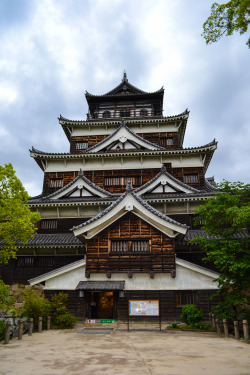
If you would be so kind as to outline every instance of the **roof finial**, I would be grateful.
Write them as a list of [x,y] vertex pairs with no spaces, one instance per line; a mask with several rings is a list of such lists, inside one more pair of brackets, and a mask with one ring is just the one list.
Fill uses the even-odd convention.
[[121,121],[121,126],[125,126],[126,124],[123,118]]
[[123,77],[122,81],[124,82],[128,82],[126,71],[124,69]]
[[80,169],[78,173],[78,176],[83,176],[83,172],[81,168]]
[[126,187],[126,192],[132,192],[133,190],[132,182],[130,181],[128,181]]
[[162,165],[161,170],[162,173],[166,172],[166,167],[163,163]]

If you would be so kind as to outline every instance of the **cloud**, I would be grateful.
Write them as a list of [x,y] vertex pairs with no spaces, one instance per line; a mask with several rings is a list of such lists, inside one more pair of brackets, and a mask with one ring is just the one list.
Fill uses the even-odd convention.
[[1,162],[12,162],[19,176],[32,196],[42,187],[42,172],[30,157],[28,150],[32,145],[41,150],[56,152],[69,152],[69,144],[57,120],[59,114],[72,119],[85,119],[87,107],[84,95],[85,90],[95,94],[102,94],[110,90],[120,82],[124,68],[131,83],[146,91],[154,91],[165,86],[164,115],[173,115],[181,112],[188,107],[191,111],[186,134],[185,147],[205,144],[215,138],[220,142],[208,172],[219,180],[224,179],[249,181],[248,167],[249,153],[249,104],[250,90],[249,53],[242,36],[236,35],[226,38],[211,46],[206,46],[202,36],[202,24],[210,13],[210,2],[157,0],[136,0],[132,1],[118,0],[98,0],[92,1],[72,0],[41,0],[37,2],[26,0],[2,0],[0,6],[0,28],[1,32],[0,55],[0,102]]

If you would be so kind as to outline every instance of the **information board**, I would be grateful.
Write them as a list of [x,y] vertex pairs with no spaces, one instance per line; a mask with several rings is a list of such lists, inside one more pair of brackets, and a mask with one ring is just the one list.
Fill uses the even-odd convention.
[[129,316],[159,316],[159,300],[129,300]]

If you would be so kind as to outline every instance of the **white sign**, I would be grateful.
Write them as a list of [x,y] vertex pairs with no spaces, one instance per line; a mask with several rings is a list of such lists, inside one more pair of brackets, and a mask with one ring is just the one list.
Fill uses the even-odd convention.
[[129,300],[129,315],[134,316],[159,316],[159,300],[141,300],[143,301],[135,300]]

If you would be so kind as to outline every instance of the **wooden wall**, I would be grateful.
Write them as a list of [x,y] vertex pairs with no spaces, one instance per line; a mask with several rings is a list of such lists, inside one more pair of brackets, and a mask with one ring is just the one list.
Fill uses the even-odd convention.
[[83,255],[76,255],[72,256],[52,256],[48,258],[53,258],[52,266],[42,267],[37,265],[36,259],[42,257],[34,257],[35,259],[34,264],[30,266],[18,266],[18,259],[11,259],[7,265],[0,265],[0,276],[3,281],[7,284],[19,283],[24,284],[29,284],[28,280],[61,267],[79,260],[83,259]]
[[[158,272],[170,272],[175,269],[175,257],[174,240],[169,238],[165,235],[132,213],[128,213],[120,219],[91,239],[86,241],[86,247],[87,259],[86,270],[92,273],[121,272],[131,271],[138,272],[147,272],[151,271]],[[151,244],[151,250],[148,252],[138,253],[111,253],[111,239],[127,239],[136,240],[149,239]]]
[[[157,133],[138,133],[139,136],[157,145],[162,145],[161,143],[161,139],[166,138],[173,138],[173,144],[171,145],[166,146],[167,149],[178,149],[179,147],[179,139],[178,134],[177,132],[171,133],[167,132],[159,133],[161,132]],[[89,148],[97,144],[107,137],[109,135],[97,135],[93,136],[75,136],[71,138],[70,145],[70,152],[73,153],[80,153],[84,150],[77,150],[76,147],[76,143],[84,142],[88,142],[88,148]]]
[[[160,169],[156,168],[155,169],[151,168],[152,169],[132,169],[111,170],[85,171],[84,175],[98,186],[112,193],[119,193],[125,191],[126,185],[110,186],[105,186],[105,177],[136,177],[136,183],[133,188],[137,188],[150,180],[159,173]],[[184,181],[184,175],[198,175],[199,179],[199,182],[194,184],[188,184],[195,188],[200,189],[204,188],[205,181],[204,178],[204,171],[203,167],[171,168],[171,165],[166,163],[166,168],[169,173],[182,182]],[[63,186],[67,185],[70,182],[78,175],[78,171],[73,172],[45,172],[44,177],[43,194],[46,195],[50,194],[55,191],[59,190],[59,188],[50,188],[49,183],[50,179],[63,179]]]

